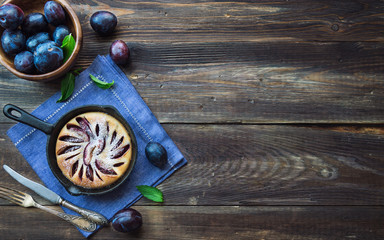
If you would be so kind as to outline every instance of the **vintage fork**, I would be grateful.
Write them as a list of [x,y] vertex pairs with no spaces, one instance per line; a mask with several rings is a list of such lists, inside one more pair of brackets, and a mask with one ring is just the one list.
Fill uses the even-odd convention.
[[68,214],[54,210],[39,204],[32,198],[32,196],[26,193],[6,187],[0,185],[0,197],[11,202],[24,207],[35,207],[41,209],[57,216],[63,219],[77,227],[85,231],[92,231],[96,230],[97,225],[94,223],[82,217]]

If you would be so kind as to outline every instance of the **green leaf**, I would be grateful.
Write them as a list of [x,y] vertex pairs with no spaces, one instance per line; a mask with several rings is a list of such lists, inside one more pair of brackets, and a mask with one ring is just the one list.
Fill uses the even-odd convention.
[[138,185],[140,186],[136,186],[136,187],[142,195],[150,200],[154,201],[155,202],[163,202],[163,193],[158,189],[157,188],[146,185]]
[[66,62],[69,58],[74,50],[76,43],[75,39],[73,38],[72,34],[68,34],[70,35],[65,36],[63,40],[61,48],[62,48],[64,56],[64,58],[63,62]]
[[105,82],[100,80],[91,74],[89,74],[90,78],[95,82],[97,86],[103,89],[107,89],[111,87],[114,83],[114,81],[113,81],[110,83]]
[[70,97],[73,92],[75,85],[75,76],[73,73],[69,72],[64,77],[61,82],[61,96],[59,100],[56,101],[58,102],[62,102],[66,100]]

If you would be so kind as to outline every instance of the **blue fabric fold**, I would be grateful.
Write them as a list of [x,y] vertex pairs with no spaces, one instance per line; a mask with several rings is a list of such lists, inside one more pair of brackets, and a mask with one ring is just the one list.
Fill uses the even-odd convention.
[[[49,123],[54,123],[62,116],[73,109],[81,106],[93,104],[114,106],[131,126],[137,139],[138,155],[134,168],[127,180],[115,190],[102,195],[84,196],[71,196],[55,177],[48,166],[46,155],[47,136],[42,132],[27,125],[19,123],[9,129],[7,133],[12,141],[46,186],[67,200],[77,205],[100,213],[109,219],[120,209],[129,207],[142,197],[136,186],[141,185],[157,186],[174,172],[188,162],[167,134],[126,76],[117,65],[113,62],[109,56],[98,56],[90,66],[77,77],[73,94],[68,100],[62,103],[56,103],[62,94],[58,92],[38,107],[31,114]],[[145,155],[145,147],[149,141],[155,141],[161,143],[168,152],[168,163],[165,168],[160,169],[150,164]],[[106,82],[115,82],[111,88],[105,90],[100,88],[90,79],[89,73]],[[89,237],[92,233],[79,230],[85,237]],[[77,214],[70,210],[63,208],[66,213]]]

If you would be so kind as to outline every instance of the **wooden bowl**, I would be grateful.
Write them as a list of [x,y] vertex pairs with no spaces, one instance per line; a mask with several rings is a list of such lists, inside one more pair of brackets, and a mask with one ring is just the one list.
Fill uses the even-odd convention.
[[[67,17],[67,21],[66,25],[71,32],[76,42],[75,48],[72,54],[68,60],[62,65],[57,69],[51,72],[42,74],[28,74],[17,71],[14,66],[14,57],[8,56],[3,50],[0,46],[0,61],[2,65],[6,67],[9,71],[18,77],[26,80],[44,82],[53,80],[58,78],[62,76],[68,72],[72,68],[75,63],[79,53],[81,47],[82,41],[82,30],[80,22],[76,14],[72,8],[69,3],[64,0],[55,0],[62,6],[66,13]],[[20,7],[24,12],[25,16],[31,13],[35,12],[39,12],[44,14],[44,5],[48,0],[40,1],[42,0],[7,0],[2,4],[11,3]],[[50,27],[50,34],[53,32],[54,28],[51,24]],[[0,35],[3,33],[4,29],[0,26]]]

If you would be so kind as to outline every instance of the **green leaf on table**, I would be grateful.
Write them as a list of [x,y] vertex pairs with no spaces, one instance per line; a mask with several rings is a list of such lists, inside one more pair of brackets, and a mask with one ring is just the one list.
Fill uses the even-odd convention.
[[153,201],[156,202],[163,202],[163,193],[158,189],[157,188],[146,185],[138,185],[140,186],[136,186],[136,187],[142,195],[148,199]]
[[61,48],[62,48],[64,57],[63,62],[66,62],[69,58],[74,50],[76,43],[75,39],[73,38],[72,34],[68,34],[70,35],[65,36],[62,43]]
[[68,72],[61,81],[61,96],[59,100],[56,101],[58,102],[62,102],[66,100],[70,97],[73,92],[75,85],[75,76],[73,73],[69,72]]
[[107,89],[111,87],[114,83],[114,81],[113,81],[110,83],[102,81],[97,78],[91,74],[89,74],[90,78],[94,81],[97,86],[103,89]]

